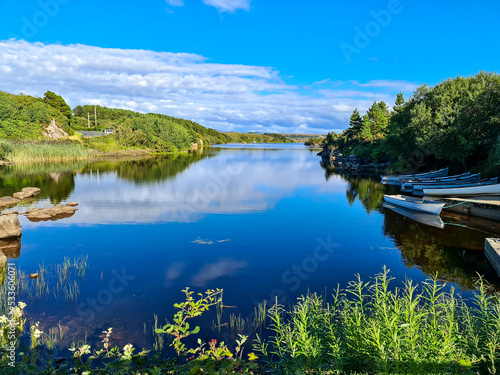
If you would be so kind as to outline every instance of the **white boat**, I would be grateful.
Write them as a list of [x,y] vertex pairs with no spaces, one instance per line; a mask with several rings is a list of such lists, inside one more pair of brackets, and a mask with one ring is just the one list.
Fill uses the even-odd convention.
[[442,177],[436,177],[414,178],[406,178],[400,177],[399,179],[401,183],[406,183],[427,182],[431,182],[437,180],[449,181],[450,180],[458,180],[471,176],[471,172],[467,172],[462,174]]
[[455,183],[451,184],[423,185],[414,185],[412,193],[413,195],[422,196],[424,195],[423,189],[445,189],[465,187],[470,187],[490,185],[497,184],[499,178],[495,177],[488,180],[483,180],[478,182],[468,183],[470,182],[457,184]]
[[487,195],[500,195],[500,184],[496,184],[482,185],[478,186],[468,187],[460,187],[438,188],[426,188],[424,187],[423,191],[425,195],[442,196],[464,196]]
[[385,176],[381,175],[382,183],[385,184],[399,185],[401,183],[400,180],[401,178],[405,179],[418,178],[440,177],[444,177],[448,175],[448,168],[442,169],[425,173],[405,175],[387,175]]
[[405,182],[401,184],[401,191],[406,192],[411,192],[415,190],[421,190],[425,187],[443,187],[454,186],[458,187],[463,185],[483,182],[485,181],[480,181],[480,173],[475,174],[458,178],[451,180],[447,180],[443,178],[429,180],[416,182]]
[[423,212],[420,212],[408,209],[398,206],[387,203],[383,203],[383,207],[391,210],[410,219],[423,224],[441,229],[443,229],[445,225],[443,221],[441,220],[440,216],[427,213]]
[[426,212],[432,214],[439,215],[445,203],[433,201],[422,199],[401,195],[384,195],[384,200],[389,203],[409,209],[417,211]]

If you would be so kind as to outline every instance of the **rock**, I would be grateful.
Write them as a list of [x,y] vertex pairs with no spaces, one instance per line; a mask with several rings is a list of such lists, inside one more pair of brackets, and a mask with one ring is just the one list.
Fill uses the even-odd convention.
[[39,274],[37,273],[32,273],[27,276],[32,279],[37,279],[39,276]]
[[51,220],[55,221],[64,218],[71,217],[76,212],[75,208],[69,205],[60,204],[60,205],[55,206],[48,209],[38,208],[27,210],[25,214],[28,219],[33,222]]
[[68,206],[73,206],[71,207],[78,206],[78,203],[73,201],[66,204]]
[[21,242],[21,237],[15,237],[13,238],[0,240],[0,253],[2,253],[8,258],[17,258],[20,256]]
[[11,215],[0,215],[0,239],[4,239],[21,236],[22,231],[18,217],[15,213]]
[[44,136],[54,139],[62,138],[67,136],[67,133],[65,132],[60,128],[56,125],[55,119],[52,119],[50,125],[46,127],[44,132]]
[[7,196],[5,197],[1,197],[0,200],[0,209],[7,207],[11,207],[17,205],[20,200],[20,199],[15,198],[13,197]]
[[18,214],[20,213],[17,211],[11,211],[3,213],[3,215],[7,215]]
[[39,194],[41,190],[41,189],[34,187],[25,187],[27,188],[23,188],[21,192],[18,192],[13,194],[13,197],[18,199],[20,200],[32,197]]

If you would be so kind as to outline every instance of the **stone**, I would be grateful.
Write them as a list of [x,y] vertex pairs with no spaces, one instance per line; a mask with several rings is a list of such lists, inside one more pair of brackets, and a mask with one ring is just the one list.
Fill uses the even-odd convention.
[[22,231],[19,220],[17,214],[10,215],[0,215],[0,239],[4,239],[21,236]]
[[0,200],[0,208],[9,207],[17,205],[20,200],[20,199],[15,198],[13,197],[8,196],[4,197],[1,197]]
[[17,211],[11,211],[3,213],[3,215],[7,215],[18,214],[20,213]]
[[60,204],[60,205],[55,206],[48,209],[38,208],[28,210],[25,214],[28,219],[33,222],[43,221],[50,220],[54,221],[59,219],[71,217],[76,212],[75,208],[69,205]]
[[3,254],[4,253],[0,251],[0,268],[2,268],[7,262],[7,257]]
[[15,198],[20,200],[32,197],[39,194],[41,190],[41,189],[34,187],[25,187],[27,188],[23,188],[21,192],[14,193],[13,196]]
[[52,139],[56,139],[64,137],[66,137],[68,134],[62,130],[62,129],[57,126],[55,119],[52,119],[50,125],[46,127],[44,133],[43,131],[44,136],[45,136]]
[[27,276],[32,279],[37,279],[39,276],[39,274],[37,273],[32,273]]
[[79,205],[78,204],[78,203],[73,201],[71,202],[70,202],[65,205],[70,206],[74,207]]

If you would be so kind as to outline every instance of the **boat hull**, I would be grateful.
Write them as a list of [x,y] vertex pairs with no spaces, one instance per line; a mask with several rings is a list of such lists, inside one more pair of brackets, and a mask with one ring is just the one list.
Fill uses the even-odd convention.
[[451,187],[472,186],[481,183],[480,178],[480,174],[477,174],[459,179],[453,180],[436,179],[431,181],[425,182],[403,183],[401,185],[401,191],[407,192],[411,192],[417,190],[422,191],[425,187],[434,188]]
[[440,216],[423,212],[414,211],[403,207],[394,205],[389,203],[384,203],[383,207],[391,210],[412,220],[420,223],[426,225],[438,228],[443,229],[445,225],[443,221],[441,220]]
[[423,191],[425,195],[440,196],[464,196],[487,195],[500,195],[500,184],[496,184],[484,185],[469,187],[443,188],[424,188]]
[[400,185],[400,179],[402,178],[406,179],[417,178],[443,177],[448,176],[448,167],[443,169],[420,174],[402,175],[393,175],[381,176],[383,185],[384,184]]
[[384,200],[388,203],[412,210],[429,213],[430,214],[439,215],[444,205],[444,203],[432,201],[427,201],[411,197],[399,195],[384,195]]

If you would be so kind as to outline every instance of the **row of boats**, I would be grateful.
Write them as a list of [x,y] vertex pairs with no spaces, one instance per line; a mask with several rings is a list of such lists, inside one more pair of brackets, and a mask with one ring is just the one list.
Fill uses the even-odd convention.
[[[500,195],[500,185],[497,177],[488,179],[481,179],[480,173],[472,174],[469,172],[457,175],[448,176],[448,168],[420,174],[390,176],[381,176],[383,184],[394,185],[399,185],[403,193],[410,193],[416,196],[451,196],[455,197],[466,196],[491,195]],[[434,201],[430,199],[410,197],[403,195],[384,195],[385,201],[403,207],[438,215],[444,206],[444,203]]]

